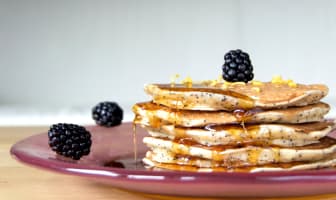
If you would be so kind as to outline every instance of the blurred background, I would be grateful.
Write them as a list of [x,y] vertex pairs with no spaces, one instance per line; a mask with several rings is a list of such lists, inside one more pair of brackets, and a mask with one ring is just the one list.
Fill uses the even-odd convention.
[[336,67],[336,1],[330,0],[317,1],[313,0],[282,1],[266,0],[165,0],[56,0],[0,0],[0,125],[50,124],[60,122],[69,122],[87,124],[93,124],[90,112],[91,108],[100,101],[108,100],[118,102],[125,111],[125,121],[132,120],[131,106],[136,102],[150,99],[143,93],[143,84],[153,82],[169,82],[171,76],[177,73],[183,77],[190,76],[194,79],[215,79],[220,75],[223,56],[228,50],[240,48],[249,53],[254,67],[255,80],[268,81],[275,75],[281,75],[285,78],[305,83],[324,83],[330,87],[330,95],[324,100],[332,105],[336,103],[336,81],[335,77]]

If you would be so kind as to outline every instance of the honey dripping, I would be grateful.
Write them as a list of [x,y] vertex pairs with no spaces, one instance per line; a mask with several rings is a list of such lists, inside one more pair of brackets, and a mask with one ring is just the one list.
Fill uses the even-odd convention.
[[246,130],[245,123],[247,122],[251,122],[253,116],[260,112],[264,111],[263,110],[259,108],[255,108],[253,109],[248,110],[240,109],[235,109],[233,112],[233,114],[234,116],[241,125],[244,130],[245,133],[247,133],[247,128]]
[[174,127],[176,127],[178,120],[178,115],[180,112],[179,106],[178,106],[179,104],[183,105],[183,97],[178,98],[180,97],[178,97],[175,103],[175,107],[174,118],[174,124],[173,122]]
[[247,113],[249,113],[245,110],[241,109],[235,109],[233,112],[233,114],[242,127],[244,131],[245,135],[246,134],[248,133],[246,128],[245,125],[245,121],[248,116]]
[[137,168],[137,137],[136,130],[137,126],[136,122],[138,117],[136,116],[133,121],[133,148],[134,156],[135,168]]

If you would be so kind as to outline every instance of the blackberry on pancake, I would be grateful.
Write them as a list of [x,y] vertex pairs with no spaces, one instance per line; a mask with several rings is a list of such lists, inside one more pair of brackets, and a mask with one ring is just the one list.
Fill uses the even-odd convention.
[[254,76],[253,71],[253,67],[248,54],[239,49],[235,50],[232,50],[225,54],[224,59],[225,62],[222,67],[223,73],[223,79],[230,82],[243,82],[247,83],[248,81],[252,80]]

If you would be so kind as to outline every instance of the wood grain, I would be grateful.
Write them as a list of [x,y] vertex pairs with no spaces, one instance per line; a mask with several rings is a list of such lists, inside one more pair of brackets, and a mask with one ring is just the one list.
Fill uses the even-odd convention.
[[[180,197],[153,195],[133,192],[117,189],[110,186],[94,182],[87,179],[74,176],[59,174],[46,171],[21,164],[11,157],[9,153],[10,148],[15,142],[31,135],[47,131],[49,127],[0,127],[0,199],[9,200],[25,200],[29,199],[40,200],[54,200],[52,199],[72,200],[77,199],[84,200],[88,199],[93,200],[137,200],[158,199],[169,200],[167,199],[190,200],[201,200],[210,199],[214,200],[217,198],[202,198]],[[258,199],[269,200],[326,200],[336,200],[336,194],[326,194],[328,195],[282,198],[258,198]],[[231,198],[219,198],[226,200],[233,199]],[[241,198],[234,198],[235,200],[239,200]],[[253,198],[253,200],[258,200]]]

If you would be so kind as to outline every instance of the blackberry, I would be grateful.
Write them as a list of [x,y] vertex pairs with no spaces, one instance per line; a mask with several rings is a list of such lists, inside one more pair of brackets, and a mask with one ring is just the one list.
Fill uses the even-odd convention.
[[121,124],[121,122],[123,118],[123,111],[119,106],[117,103],[113,102],[105,101],[106,102],[101,102],[96,105],[92,110],[92,117],[98,125],[109,127],[114,126]]
[[92,144],[91,138],[91,134],[82,126],[77,125],[73,124],[59,123],[51,126],[48,132],[49,145],[53,151],[60,155],[71,158],[75,160],[79,160],[82,156],[90,154],[91,143]]
[[252,65],[248,54],[244,52],[239,49],[235,50],[231,50],[230,52],[226,53],[224,57],[224,61],[225,61],[222,67],[223,73],[223,79],[230,82],[243,82],[247,83],[248,81],[252,80],[254,76],[253,71],[253,67]]

